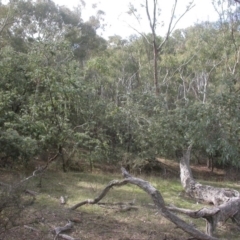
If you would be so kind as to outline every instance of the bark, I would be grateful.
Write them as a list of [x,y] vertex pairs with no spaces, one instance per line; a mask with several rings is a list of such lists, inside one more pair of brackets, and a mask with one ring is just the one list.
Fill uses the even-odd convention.
[[203,240],[217,240],[217,238],[215,238],[206,234],[205,234],[198,230],[194,227],[188,224],[170,211],[168,210],[166,206],[163,198],[160,192],[151,185],[150,183],[139,178],[132,177],[123,167],[122,169],[122,173],[125,179],[121,180],[114,180],[109,183],[103,190],[100,194],[99,196],[94,199],[89,199],[79,203],[69,209],[73,210],[85,204],[94,204],[100,201],[108,192],[112,187],[117,186],[121,186],[125,185],[129,183],[137,186],[143,190],[150,195],[160,214],[166,218],[184,231],[192,236],[196,239]]
[[239,193],[237,190],[226,188],[219,188],[211,186],[201,184],[195,181],[192,175],[192,172],[189,163],[190,158],[191,146],[180,156],[180,172],[181,182],[187,194],[199,201],[213,204],[215,206],[211,209],[203,208],[203,209],[195,211],[179,209],[175,208],[169,208],[172,210],[184,213],[192,217],[196,218],[201,217],[206,219],[206,233],[212,236],[213,233],[216,227],[219,222],[224,223],[230,218],[234,222],[240,227],[240,200]]
[[168,207],[169,210],[185,214],[191,217],[196,219],[199,218],[204,218],[206,221],[206,234],[210,235],[208,236],[213,236],[213,233],[216,227],[218,220],[220,209],[215,207],[215,208],[208,209],[210,208],[203,208],[199,210],[193,210],[178,208],[174,206],[170,206],[172,207]]
[[180,157],[180,176],[182,185],[187,194],[196,199],[199,201],[205,202],[217,206],[226,202],[233,198],[239,198],[240,195],[238,191],[233,189],[225,188],[219,188],[202,184],[195,181],[192,175],[192,173],[189,162],[190,160],[191,145],[182,155],[177,157]]
[[229,218],[233,220],[239,227],[240,225],[239,211],[240,207],[240,198],[232,198],[227,202],[218,206],[216,206],[212,208],[203,208],[199,210],[193,210],[178,208],[174,206],[168,207],[169,210],[185,214],[193,218],[204,218],[206,221],[206,233],[210,236],[212,236],[219,222],[225,223]]

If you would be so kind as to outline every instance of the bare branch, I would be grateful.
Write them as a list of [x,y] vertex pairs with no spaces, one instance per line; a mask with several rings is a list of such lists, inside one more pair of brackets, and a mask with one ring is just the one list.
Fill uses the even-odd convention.
[[[146,11],[150,26],[151,30],[153,31],[154,28],[151,17],[150,16],[148,2],[148,0],[146,0]],[[154,2],[155,4],[155,1]]]
[[114,180],[109,183],[104,189],[99,196],[92,200],[87,200],[75,205],[69,209],[73,210],[85,204],[94,204],[101,200],[113,186],[121,186],[125,185],[129,183],[137,186],[143,190],[150,195],[158,210],[161,214],[163,216],[175,224],[184,231],[186,232],[197,239],[206,240],[217,240],[217,238],[212,237],[205,234],[198,230],[181,219],[172,213],[166,208],[164,200],[160,192],[151,185],[150,183],[139,178],[132,177],[124,168],[121,168],[123,176],[127,178],[120,180]]
[[154,0],[153,13],[153,23],[154,33],[155,31],[157,18],[156,15],[157,4],[157,0]]
[[151,45],[150,41],[149,40],[146,35],[147,34],[142,33],[134,27],[126,22],[127,21],[124,21],[128,26],[129,27],[131,28],[140,35],[147,41],[147,43]]
[[165,37],[163,41],[158,47],[158,51],[162,51],[161,50],[163,46],[164,45],[175,28],[177,24],[187,12],[188,12],[196,5],[193,5],[193,0],[190,4],[186,9],[183,14],[179,17],[172,27],[173,21],[174,18],[177,5],[177,0],[175,0],[175,2],[173,6],[171,14],[171,18],[168,26],[168,30]]
[[88,199],[79,203],[75,205],[70,208],[72,210],[74,210],[80,207],[81,206],[88,204],[94,204],[98,203],[101,199],[105,197],[109,190],[114,186],[119,186],[126,185],[128,183],[127,179],[123,179],[125,180],[117,181],[119,180],[114,180],[110,182],[109,183],[103,190],[100,194],[99,196],[94,199]]
[[132,3],[131,5],[130,3],[129,9],[130,13],[134,16],[140,26],[140,24],[139,18],[135,13],[133,7]]
[[170,31],[170,35],[172,33],[178,23],[182,18],[183,17],[185,16],[187,12],[188,12],[194,7],[196,6],[193,4],[193,0],[190,4],[182,14],[177,20],[174,24]]

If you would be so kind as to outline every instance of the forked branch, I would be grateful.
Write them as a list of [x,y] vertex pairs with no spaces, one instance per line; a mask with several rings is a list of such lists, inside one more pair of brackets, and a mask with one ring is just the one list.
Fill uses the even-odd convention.
[[184,231],[192,236],[196,239],[203,240],[216,240],[218,239],[208,235],[207,235],[198,230],[181,219],[174,214],[169,211],[165,205],[164,199],[163,198],[160,192],[150,184],[150,183],[139,178],[132,177],[124,168],[121,168],[124,179],[122,180],[114,180],[109,183],[103,190],[100,194],[99,196],[94,199],[89,199],[81,202],[75,205],[70,208],[72,210],[77,209],[77,208],[86,204],[95,204],[99,202],[103,197],[105,197],[108,192],[111,188],[115,186],[118,187],[128,184],[132,184],[137,186],[143,190],[150,195],[160,214],[172,222]]

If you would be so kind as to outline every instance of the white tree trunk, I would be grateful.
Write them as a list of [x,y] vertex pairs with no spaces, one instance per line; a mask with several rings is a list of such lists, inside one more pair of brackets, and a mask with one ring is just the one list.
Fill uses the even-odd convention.
[[201,201],[215,205],[214,208],[210,209],[205,208],[201,210],[194,211],[181,209],[173,207],[171,210],[184,213],[192,217],[197,218],[196,216],[200,217],[205,218],[207,222],[207,226],[206,233],[211,236],[216,227],[218,222],[226,222],[229,218],[233,220],[239,227],[240,225],[240,195],[238,191],[233,189],[225,188],[219,188],[207,185],[203,185],[195,181],[193,177],[189,162],[190,160],[191,146],[189,146],[187,150],[183,152],[180,158],[180,176],[182,185],[188,195],[199,201]]
[[216,206],[228,202],[230,199],[235,198],[239,198],[240,195],[238,191],[233,189],[225,188],[219,188],[206,185],[202,185],[202,184],[195,181],[192,175],[192,173],[189,162],[190,160],[191,146],[189,146],[187,150],[183,152],[181,156],[180,157],[180,176],[182,185],[187,194],[196,199],[199,201],[201,201],[212,204]]

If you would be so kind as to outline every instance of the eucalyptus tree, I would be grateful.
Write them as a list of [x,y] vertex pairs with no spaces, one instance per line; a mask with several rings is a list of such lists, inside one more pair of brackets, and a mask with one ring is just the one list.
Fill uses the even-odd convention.
[[[167,30],[165,34],[161,31],[160,35],[164,36],[159,40],[158,33],[158,27],[162,25],[160,22],[161,11],[161,7],[157,0],[153,0],[151,3],[149,0],[145,0],[145,3],[140,3],[140,7],[144,8],[146,13],[147,19],[150,29],[150,34],[151,32],[150,38],[133,26],[132,28],[136,31],[142,36],[143,36],[152,49],[153,55],[153,73],[155,92],[156,95],[160,95],[159,80],[158,74],[159,76],[158,62],[165,45],[167,42],[171,34],[182,17],[189,11],[190,11],[193,6],[193,1],[189,3],[184,12],[176,20],[176,10],[178,2],[177,0],[174,1],[170,15],[169,21],[167,25]],[[129,14],[133,15],[139,24],[141,19],[141,18],[137,11],[136,7],[132,3],[129,6]]]

